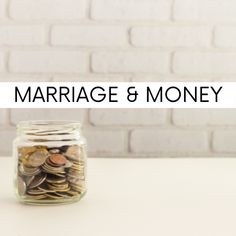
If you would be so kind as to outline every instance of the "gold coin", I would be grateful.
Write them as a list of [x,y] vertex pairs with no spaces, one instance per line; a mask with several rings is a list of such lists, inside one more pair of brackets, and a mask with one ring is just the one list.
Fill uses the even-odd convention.
[[52,193],[48,193],[44,195],[46,196],[50,199],[55,199],[55,200],[59,199],[63,199],[63,197],[57,195]]
[[19,157],[24,157],[28,155],[29,154],[31,154],[36,151],[36,147],[32,146],[28,146],[30,147],[19,147],[18,150]]
[[55,177],[54,178],[50,177],[52,178],[48,178],[47,177],[46,182],[51,183],[56,183],[57,184],[64,183],[66,179],[65,178]]
[[80,195],[80,193],[76,191],[70,190],[66,192],[68,193],[66,194],[72,195],[70,196],[75,196]]
[[27,197],[35,200],[39,200],[47,198],[47,196],[43,194],[35,195],[33,195],[27,194]]

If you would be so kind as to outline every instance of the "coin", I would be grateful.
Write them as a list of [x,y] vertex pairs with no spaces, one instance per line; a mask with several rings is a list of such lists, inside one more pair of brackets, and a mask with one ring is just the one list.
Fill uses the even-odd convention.
[[65,153],[66,156],[70,159],[74,160],[78,160],[82,155],[81,147],[77,145],[72,145],[74,146],[70,146]]
[[29,194],[32,195],[38,195],[45,194],[45,191],[40,189],[39,189],[35,188],[37,189],[30,189],[26,192]]
[[22,175],[27,176],[33,176],[38,174],[42,171],[37,167],[28,167],[23,164],[20,164],[19,167],[19,171]]
[[20,196],[24,195],[26,191],[26,184],[21,177],[18,176],[17,182],[18,192]]
[[47,186],[41,186],[43,187],[39,186],[38,189],[44,191],[46,193],[52,193],[56,192],[53,190],[49,190]]
[[83,193],[84,191],[84,187],[80,185],[76,185],[72,184],[71,185],[72,190],[78,191],[79,193]]
[[71,161],[67,160],[66,159],[65,168],[69,168],[73,166],[73,163]]
[[65,146],[62,146],[59,148],[61,152],[66,152],[69,147],[68,145],[63,145]]
[[35,195],[30,195],[28,194],[29,197],[35,200],[39,200],[47,198],[47,196],[43,194]]
[[30,199],[35,200],[56,200],[60,199],[81,196],[79,195],[85,191],[85,161],[80,159],[83,158],[83,151],[82,147],[78,145],[55,147],[50,147],[44,146],[22,147],[18,149],[19,154],[18,155],[19,159],[18,168],[18,191],[20,196],[24,195]]
[[66,192],[68,193],[66,194],[72,195],[70,196],[75,196],[80,195],[80,193],[76,191],[70,190]]
[[53,176],[55,177],[48,177],[46,180],[46,182],[51,183],[60,183],[58,184],[65,182],[66,180],[66,178],[62,177],[64,178]]
[[40,149],[36,151],[29,156],[28,164],[32,166],[33,167],[38,167],[42,165],[44,163],[48,156],[48,151],[45,149]]
[[42,167],[44,172],[54,174],[65,174],[66,172],[64,171],[64,167],[58,167],[52,166],[49,160],[46,160],[46,161],[43,165]]
[[31,154],[36,151],[36,147],[32,146],[28,146],[30,147],[19,147],[18,149],[18,153],[19,157],[24,157],[28,155],[29,154]]
[[25,178],[25,182],[27,187],[30,185],[33,180],[35,176],[28,176],[26,177]]
[[53,193],[48,193],[44,195],[46,196],[50,199],[58,200],[59,199],[63,199],[63,197],[61,196],[59,196]]
[[48,187],[50,190],[54,190],[59,192],[64,191],[68,191],[70,188],[68,183],[66,181],[65,183],[55,184],[56,183],[50,184],[52,183],[48,183]]
[[54,148],[53,149],[49,149],[49,152],[52,154],[56,154],[60,153],[60,149]]
[[62,192],[58,193],[60,192],[55,192],[55,195],[65,198],[69,198],[72,196],[66,192]]
[[35,176],[31,183],[30,182],[29,188],[33,188],[37,187],[42,184],[45,180],[47,176],[47,174],[41,174],[36,176]]
[[49,158],[50,162],[54,165],[58,166],[62,166],[65,165],[67,160],[66,159],[63,155],[59,154],[52,154]]

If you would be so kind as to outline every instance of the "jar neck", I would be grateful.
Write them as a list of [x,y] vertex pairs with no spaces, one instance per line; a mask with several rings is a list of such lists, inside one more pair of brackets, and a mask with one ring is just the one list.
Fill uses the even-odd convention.
[[27,140],[34,142],[47,142],[52,141],[50,142],[59,141],[71,141],[79,139],[81,136],[81,127],[80,123],[72,121],[22,121],[24,122],[20,122],[17,126],[17,136],[22,139]]

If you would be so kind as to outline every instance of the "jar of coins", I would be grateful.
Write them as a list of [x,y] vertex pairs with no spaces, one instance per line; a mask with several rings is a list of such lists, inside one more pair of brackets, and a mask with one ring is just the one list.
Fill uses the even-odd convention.
[[15,183],[16,194],[18,199],[23,203],[36,204],[60,204],[78,201],[85,194],[86,190],[86,142],[84,137],[82,136],[80,124],[76,122],[60,121],[29,121],[25,122],[20,122],[17,127],[17,136],[14,142],[14,155],[16,160]]

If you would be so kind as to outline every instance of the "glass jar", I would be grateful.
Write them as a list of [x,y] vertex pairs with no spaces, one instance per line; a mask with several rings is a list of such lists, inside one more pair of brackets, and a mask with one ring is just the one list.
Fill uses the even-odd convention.
[[17,127],[17,136],[14,142],[14,151],[13,151],[16,163],[15,178],[15,183],[16,195],[20,202],[31,204],[60,204],[78,201],[86,192],[86,141],[81,132],[81,127],[80,123],[71,121],[27,121],[25,122],[20,122]]

